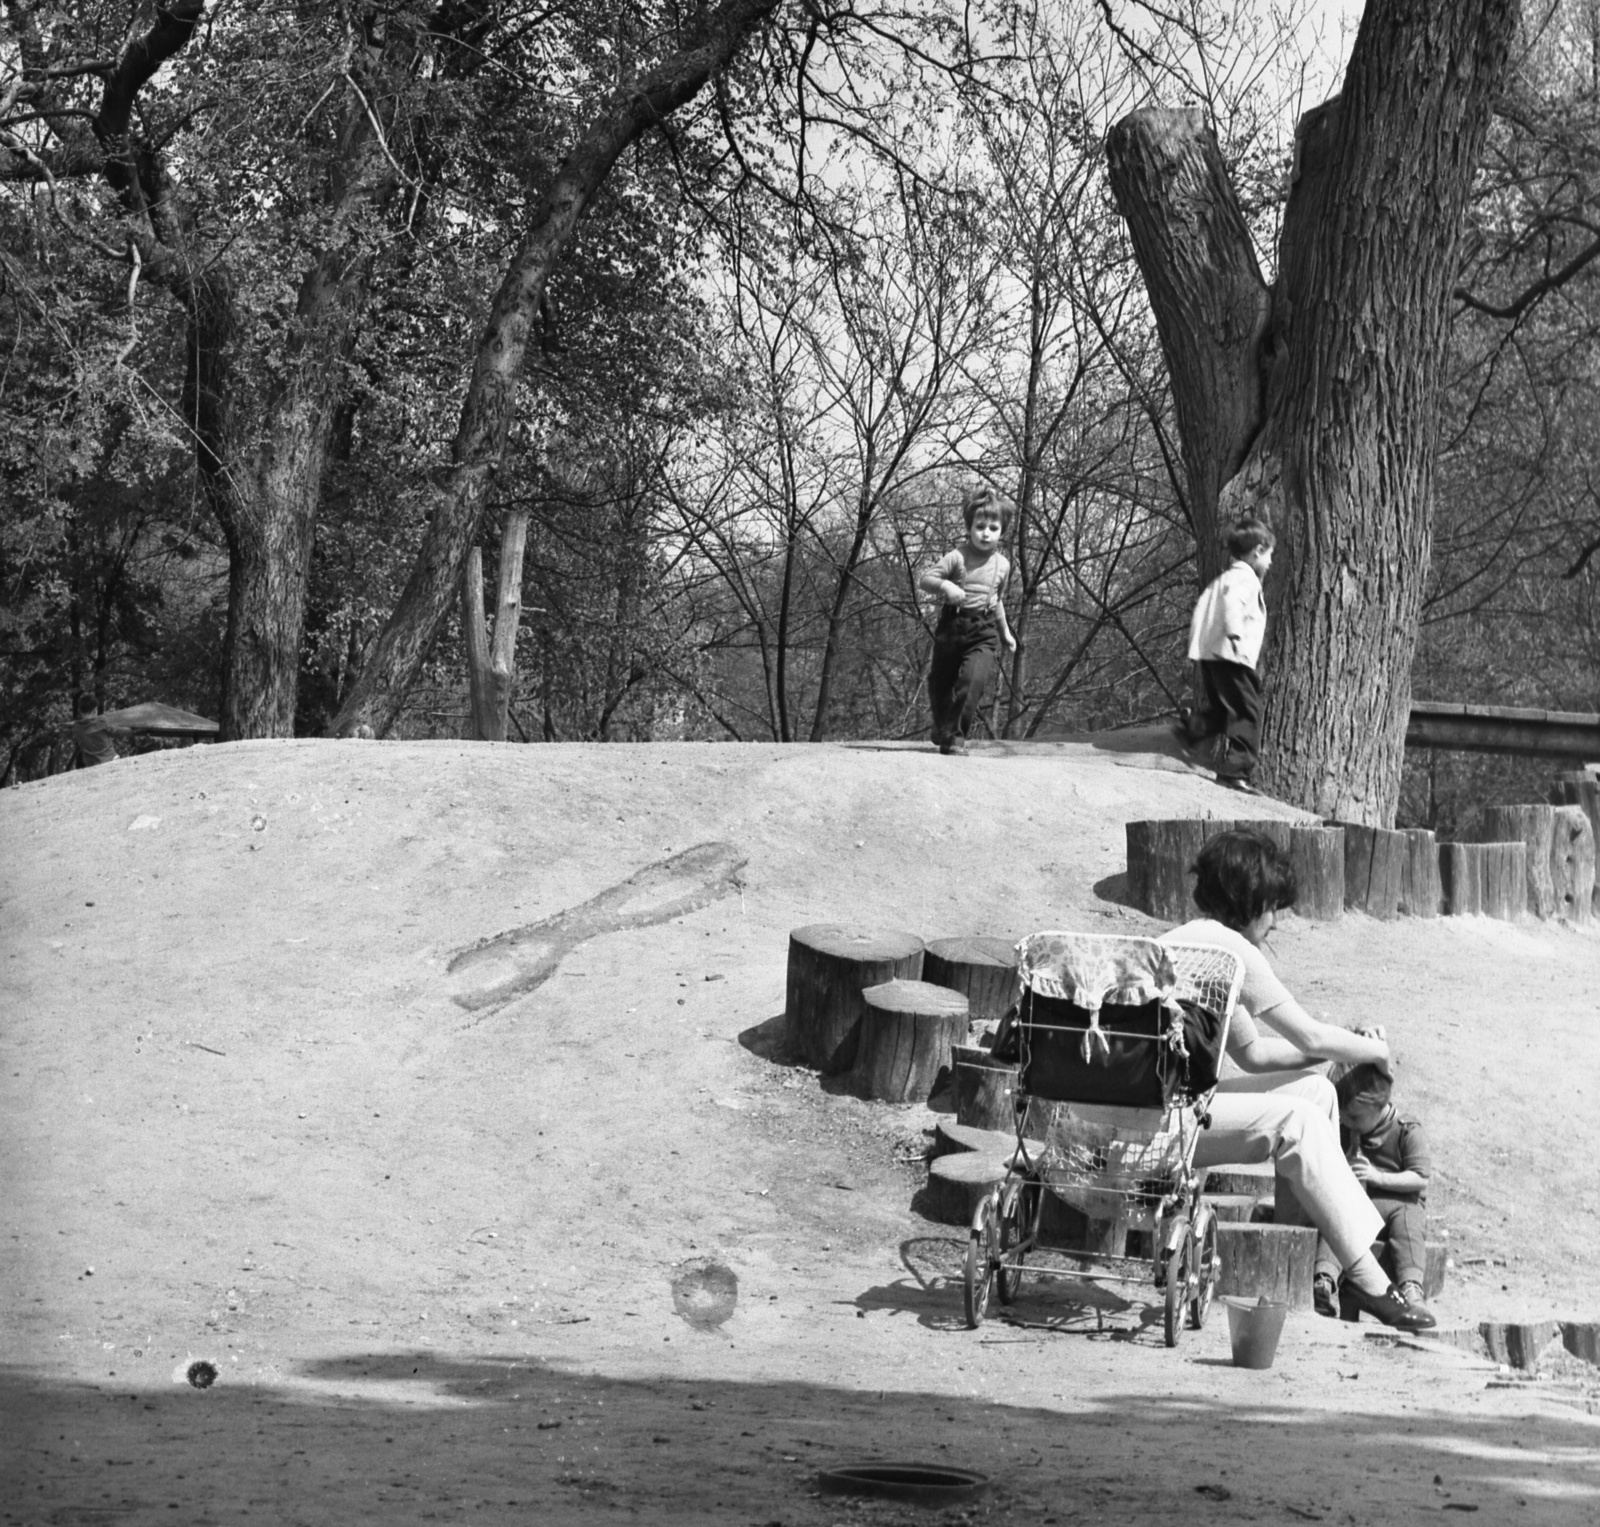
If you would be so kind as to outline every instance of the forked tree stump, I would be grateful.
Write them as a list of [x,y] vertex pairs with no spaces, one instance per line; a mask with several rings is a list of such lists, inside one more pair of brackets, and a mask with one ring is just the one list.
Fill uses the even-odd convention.
[[1406,915],[1423,918],[1437,917],[1442,909],[1443,893],[1439,865],[1439,849],[1434,833],[1426,829],[1404,829],[1404,835],[1407,841],[1407,853],[1401,888],[1400,909]]
[[1440,845],[1440,866],[1445,912],[1450,915],[1479,914],[1510,921],[1526,913],[1526,844],[1518,843],[1446,843]]
[[1014,1096],[1019,1069],[1017,1065],[995,1061],[989,1051],[973,1046],[954,1046],[952,1052],[956,1117],[960,1124],[986,1130],[1002,1131],[1015,1128]]
[[1344,833],[1340,827],[1292,824],[1290,830],[1289,856],[1297,884],[1296,913],[1311,920],[1328,921],[1342,917],[1345,902],[1344,855]]
[[1375,918],[1392,920],[1398,913],[1409,849],[1405,833],[1344,822],[1344,891],[1346,908],[1360,910]]
[[955,1225],[969,1225],[979,1202],[990,1189],[1004,1179],[1007,1169],[1003,1159],[979,1152],[963,1152],[940,1157],[930,1162],[928,1182],[918,1206],[927,1217],[941,1223]]
[[1597,841],[1587,811],[1580,805],[1555,807],[1552,849],[1552,878],[1557,900],[1557,914],[1577,923],[1587,923],[1593,919],[1596,879]]
[[867,988],[861,993],[863,1005],[856,1058],[851,1075],[854,1091],[863,1098],[894,1103],[926,1102],[939,1075],[951,1065],[951,1045],[965,1039],[969,1025],[968,1002],[964,994],[920,980],[894,980]]
[[1527,911],[1541,919],[1560,917],[1585,924],[1591,919],[1595,877],[1595,846],[1593,830],[1582,805],[1517,804],[1486,807],[1481,813],[1477,835],[1486,841],[1521,841],[1526,845]]
[[856,1059],[864,988],[897,979],[916,980],[921,975],[923,940],[909,933],[889,931],[871,932],[836,924],[815,924],[790,932],[785,1009],[790,1049],[827,1076],[849,1071]]
[[1217,1292],[1240,1297],[1263,1297],[1301,1309],[1311,1309],[1317,1232],[1310,1227],[1252,1223],[1219,1223],[1217,1228],[1220,1265]]
[[998,1022],[1017,998],[1017,954],[1014,945],[1002,939],[989,937],[939,939],[927,944],[921,979],[966,995],[971,1020],[974,1025]]

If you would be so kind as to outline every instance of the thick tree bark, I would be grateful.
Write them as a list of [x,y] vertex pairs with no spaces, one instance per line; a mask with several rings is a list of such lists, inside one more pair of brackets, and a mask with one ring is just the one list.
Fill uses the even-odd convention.
[[1137,113],[1115,129],[1110,150],[1113,180],[1158,317],[1195,500],[1203,572],[1216,563],[1203,491],[1216,471],[1217,519],[1226,524],[1252,512],[1272,520],[1280,548],[1268,586],[1267,700],[1260,781],[1273,793],[1328,818],[1388,826],[1398,797],[1414,644],[1429,554],[1438,389],[1460,222],[1518,15],[1518,0],[1471,0],[1425,5],[1409,0],[1368,0],[1340,98],[1303,119],[1269,324],[1250,302],[1252,254],[1209,132],[1193,112]]
[[422,545],[405,589],[330,731],[348,736],[365,723],[381,736],[392,725],[446,615],[505,449],[530,335],[550,273],[574,240],[580,218],[624,149],[691,99],[730,62],[744,42],[768,20],[780,0],[726,0],[707,14],[685,47],[643,76],[620,85],[565,160],[548,190],[540,199],[493,302],[478,349],[448,468],[421,495],[429,516]]

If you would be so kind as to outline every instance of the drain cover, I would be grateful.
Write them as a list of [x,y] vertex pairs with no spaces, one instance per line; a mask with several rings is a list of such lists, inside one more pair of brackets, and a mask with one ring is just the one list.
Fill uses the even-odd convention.
[[955,1504],[976,1499],[987,1490],[989,1481],[984,1474],[945,1466],[905,1462],[870,1462],[840,1466],[820,1473],[818,1481],[822,1493],[870,1496],[932,1506]]

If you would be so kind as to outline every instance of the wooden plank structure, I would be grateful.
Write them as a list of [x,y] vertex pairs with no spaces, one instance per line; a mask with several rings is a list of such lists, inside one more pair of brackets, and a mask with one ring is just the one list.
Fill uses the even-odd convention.
[[785,1009],[789,1047],[794,1053],[829,1076],[847,1072],[855,1063],[863,1008],[862,993],[866,988],[897,979],[914,980],[920,978],[924,947],[921,938],[905,932],[864,930],[835,924],[812,924],[790,932]]
[[1403,829],[1407,844],[1406,862],[1402,877],[1399,910],[1405,915],[1422,918],[1438,917],[1443,907],[1443,892],[1439,864],[1439,849],[1434,833],[1426,828]]
[[852,1089],[862,1098],[894,1103],[926,1102],[941,1074],[950,1068],[952,1044],[965,1040],[969,1026],[968,1001],[964,994],[925,981],[897,979],[863,989],[858,1046],[851,1074]]
[[1482,915],[1511,921],[1525,915],[1527,902],[1526,866],[1527,850],[1525,843],[1451,843],[1440,844],[1440,866],[1445,912],[1451,915]]
[[971,1019],[974,1026],[998,1022],[1017,997],[1017,956],[1015,944],[996,937],[969,937],[934,940],[927,945],[921,979],[966,995]]
[[1587,760],[1600,758],[1600,714],[1418,701],[1412,701],[1404,744],[1407,749],[1433,748],[1497,753],[1553,756]]
[[1409,855],[1409,845],[1403,832],[1343,822],[1344,848],[1344,900],[1346,908],[1362,911],[1373,917],[1388,920],[1398,915],[1402,894],[1402,886]]
[[1345,906],[1344,849],[1343,828],[1329,826],[1290,824],[1289,855],[1298,889],[1295,911],[1310,920],[1329,921],[1341,917]]
[[1595,839],[1585,810],[1577,805],[1518,804],[1487,806],[1480,813],[1475,836],[1484,841],[1520,841],[1526,845],[1525,867],[1527,912],[1540,919],[1559,917],[1586,924],[1591,918],[1595,878]]

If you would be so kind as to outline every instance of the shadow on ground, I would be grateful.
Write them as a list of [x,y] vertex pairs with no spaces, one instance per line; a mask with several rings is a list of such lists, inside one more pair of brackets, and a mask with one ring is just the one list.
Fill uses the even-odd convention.
[[[822,1524],[840,1520],[840,1504],[814,1495],[818,1470],[863,1457],[914,1459],[980,1469],[995,1481],[993,1493],[967,1520],[1105,1520],[1133,1526],[1177,1521],[1226,1499],[1229,1513],[1205,1519],[1412,1521],[1420,1511],[1479,1511],[1479,1521],[1593,1522],[1600,1491],[1593,1422],[1549,1416],[1487,1417],[1309,1415],[1255,1389],[1252,1404],[1119,1391],[1080,1404],[1071,1391],[1072,1342],[1062,1342],[1062,1408],[1017,1407],[983,1397],[789,1383],[614,1379],[563,1369],[516,1353],[356,1352],[307,1365],[278,1388],[236,1384],[143,1391],[55,1383],[14,1367],[0,1373],[0,1424],[8,1441],[5,1490],[10,1520],[28,1522],[322,1522],[454,1520],[582,1523],[612,1521]],[[875,1507],[874,1521],[923,1521],[910,1507]],[[993,1326],[996,1339],[1027,1339],[1028,1332]]]

